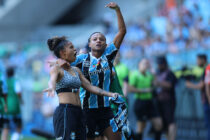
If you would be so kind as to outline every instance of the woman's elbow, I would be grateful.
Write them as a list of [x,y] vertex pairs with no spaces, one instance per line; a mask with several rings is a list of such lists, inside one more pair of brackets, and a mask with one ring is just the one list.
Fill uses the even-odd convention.
[[82,86],[85,90],[90,91],[91,89],[91,85],[89,84],[85,84]]
[[126,28],[122,28],[121,31],[122,34],[125,35],[127,31]]

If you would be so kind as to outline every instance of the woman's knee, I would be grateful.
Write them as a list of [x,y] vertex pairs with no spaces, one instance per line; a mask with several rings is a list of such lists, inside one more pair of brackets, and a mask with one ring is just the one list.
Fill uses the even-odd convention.
[[162,120],[160,118],[156,118],[153,123],[154,129],[157,131],[161,131],[163,127]]
[[146,123],[141,121],[137,121],[137,128],[136,132],[139,133],[143,133],[144,129],[146,125]]

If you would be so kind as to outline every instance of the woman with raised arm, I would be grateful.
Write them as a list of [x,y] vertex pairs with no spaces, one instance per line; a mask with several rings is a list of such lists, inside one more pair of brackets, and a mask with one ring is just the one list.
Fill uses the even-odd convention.
[[48,96],[54,96],[55,91],[57,92],[59,100],[59,105],[56,109],[53,118],[53,122],[55,134],[56,139],[63,140],[75,139],[84,140],[86,139],[86,129],[84,120],[84,116],[81,108],[81,104],[79,96],[79,89],[82,85],[82,87],[89,92],[96,94],[100,96],[117,97],[119,94],[108,92],[90,84],[90,83],[84,76],[79,69],[70,65],[70,64],[76,60],[76,51],[72,43],[64,37],[55,37],[48,40],[48,46],[50,50],[54,52],[55,56],[67,62],[66,64],[60,67],[61,66],[54,65],[52,68],[51,66],[49,85],[48,89],[44,90],[44,92],[48,92]]
[[[105,36],[99,32],[95,32],[91,34],[88,40],[88,44],[92,51],[88,54],[78,55],[76,60],[73,64],[80,68],[86,77],[91,83],[91,84],[99,87],[107,91],[111,90],[110,89],[110,85],[112,77],[112,72],[113,62],[116,55],[126,33],[126,29],[123,17],[119,7],[116,3],[112,2],[105,6],[112,9],[116,11],[118,22],[118,32],[115,37],[113,41],[114,42],[107,46]],[[82,89],[80,93],[80,98],[82,102],[83,109],[85,113],[86,119],[86,124],[88,129],[87,136],[88,140],[91,140],[95,138],[96,129],[99,133],[99,135],[104,135],[110,140],[120,140],[121,137],[119,132],[114,133],[110,125],[109,120],[114,116],[112,111],[110,105],[108,97],[105,97],[94,95],[90,92],[89,92],[84,89]]]
[[[110,85],[112,77],[112,72],[113,62],[116,55],[126,33],[126,28],[123,17],[119,7],[116,3],[112,2],[106,5],[106,6],[116,11],[118,22],[118,32],[115,37],[113,41],[114,42],[107,46],[105,36],[99,32],[95,32],[91,34],[88,40],[88,45],[91,49],[91,52],[87,54],[82,54],[78,55],[74,63],[70,64],[73,66],[77,66],[82,71],[86,78],[90,81],[92,85],[97,86],[107,91],[111,90],[110,89]],[[99,130],[100,135],[104,135],[110,140],[120,140],[121,137],[119,132],[114,133],[111,128],[109,123],[110,119],[114,116],[112,111],[110,105],[108,97],[95,95],[83,88],[82,88],[80,92],[80,97],[83,109],[85,114],[86,120],[86,124],[88,129],[87,136],[88,140],[91,140],[95,138],[96,128],[98,132]],[[60,66],[66,65],[66,61],[57,61]]]

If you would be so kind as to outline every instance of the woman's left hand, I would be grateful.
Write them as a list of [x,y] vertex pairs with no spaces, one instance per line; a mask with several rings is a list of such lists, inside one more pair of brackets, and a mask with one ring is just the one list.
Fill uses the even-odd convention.
[[48,88],[42,91],[45,93],[47,93],[47,96],[50,97],[54,97],[55,93],[55,89],[54,91],[52,88]]
[[113,92],[112,97],[117,98],[119,95],[119,93],[114,93]]
[[108,7],[112,9],[116,9],[115,10],[119,9],[119,6],[115,3],[113,2],[111,2],[104,7]]

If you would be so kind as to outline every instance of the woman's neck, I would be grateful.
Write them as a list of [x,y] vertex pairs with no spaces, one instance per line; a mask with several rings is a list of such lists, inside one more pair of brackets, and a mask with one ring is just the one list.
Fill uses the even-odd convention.
[[92,56],[97,57],[95,58],[100,58],[102,56],[103,52],[101,51],[94,51],[92,50],[91,52]]
[[70,64],[68,63],[64,63],[66,64],[62,65],[62,69],[63,68],[67,70],[71,68]]

